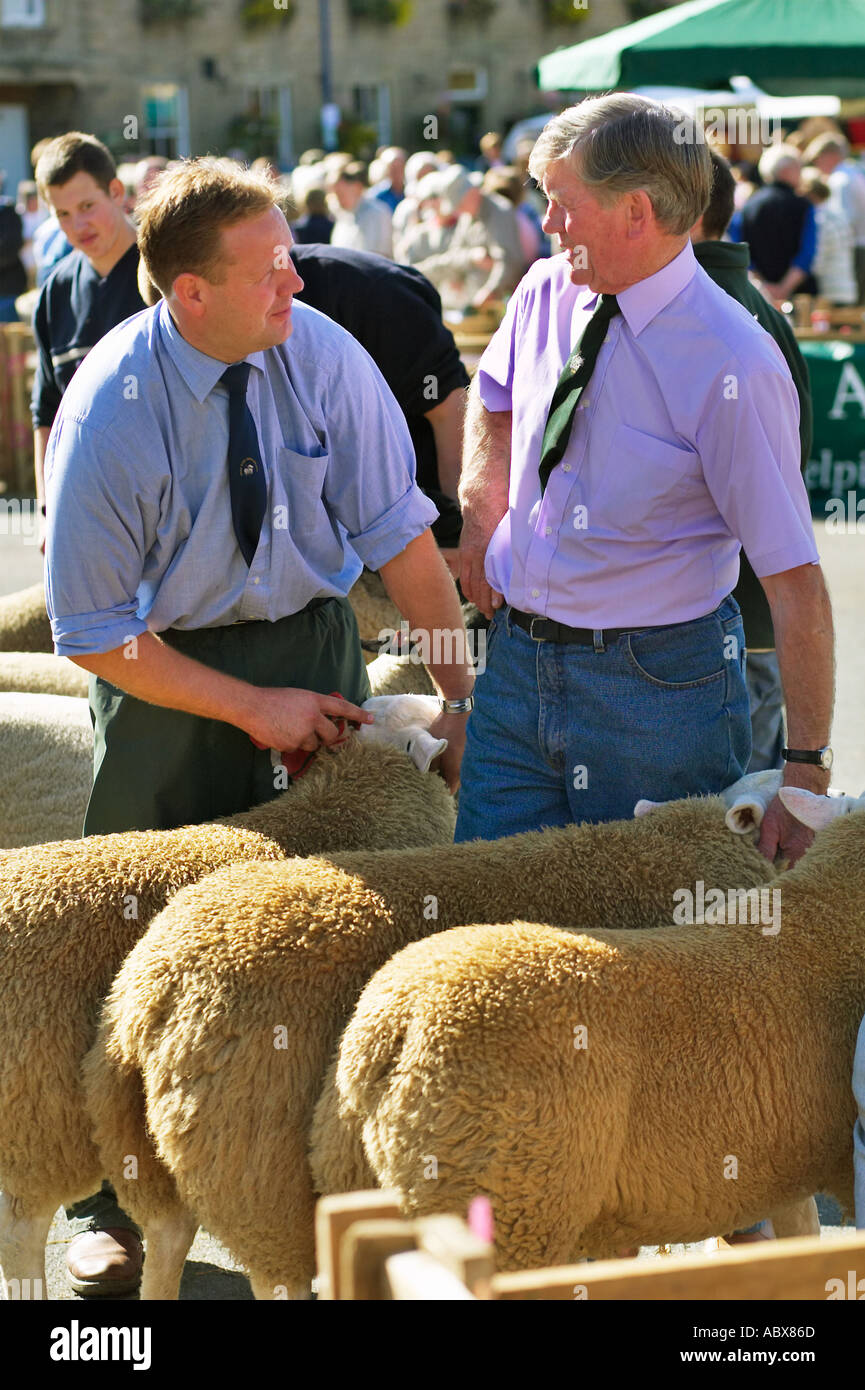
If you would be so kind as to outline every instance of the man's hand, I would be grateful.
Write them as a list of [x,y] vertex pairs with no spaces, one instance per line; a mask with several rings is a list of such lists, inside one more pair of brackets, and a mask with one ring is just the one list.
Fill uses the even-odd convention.
[[491,619],[495,610],[502,606],[503,595],[492,589],[486,578],[484,565],[486,553],[491,539],[500,519],[493,516],[479,516],[464,509],[459,551],[460,566],[459,575],[461,588],[466,599],[475,604],[485,617]]
[[254,721],[244,726],[251,737],[260,746],[288,752],[295,750],[316,751],[321,744],[332,745],[340,739],[340,732],[333,720],[339,718],[365,724],[375,722],[372,714],[338,697],[295,688],[259,688],[256,702],[258,707]]
[[814,837],[814,832],[793,817],[776,795],[770,804],[763,819],[757,848],[770,862],[780,857],[788,861],[790,865],[794,864],[810,846]]
[[428,730],[434,738],[448,739],[448,747],[433,764],[434,770],[442,775],[451,793],[455,794],[459,786],[460,778],[460,767],[465,743],[467,715],[449,714],[442,712]]
[[[814,832],[795,818],[776,795],[768,807],[762,823],[757,847],[771,862],[780,856],[793,865],[813,843]],[[802,787],[822,796],[826,794],[829,783],[829,774],[819,767],[809,764],[788,764],[784,776],[784,785]]]

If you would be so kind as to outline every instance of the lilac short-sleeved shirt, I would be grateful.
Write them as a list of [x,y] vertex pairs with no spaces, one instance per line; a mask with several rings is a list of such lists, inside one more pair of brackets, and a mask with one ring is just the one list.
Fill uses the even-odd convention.
[[593,291],[572,284],[564,255],[534,264],[511,299],[505,319],[483,355],[478,370],[480,397],[489,411],[513,411],[509,506],[486,551],[487,580],[515,607],[574,625],[593,628],[664,625],[702,616],[715,608],[737,584],[741,544],[759,578],[819,560],[800,466],[799,403],[787,365],[772,338],[696,264],[690,242],[666,267],[617,295],[622,312],[612,320],[591,379],[578,406],[568,447],[541,497],[538,467],[549,404],[562,368],[598,301]]

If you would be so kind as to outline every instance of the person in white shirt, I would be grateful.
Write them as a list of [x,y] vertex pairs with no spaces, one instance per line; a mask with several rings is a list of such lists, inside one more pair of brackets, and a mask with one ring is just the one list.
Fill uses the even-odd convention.
[[337,172],[330,184],[330,205],[336,222],[330,239],[332,245],[381,254],[392,259],[392,213],[385,203],[370,193],[367,187],[367,168],[360,162],[352,161]]
[[817,168],[810,167],[802,170],[800,190],[814,204],[817,227],[817,249],[812,268],[820,296],[827,298],[836,306],[855,305],[858,301],[851,227],[847,220],[831,202],[831,189]]
[[860,163],[850,158],[849,144],[843,134],[830,132],[817,137],[805,150],[805,162],[817,168],[825,178],[831,190],[831,205],[846,218],[851,227],[858,295],[856,303],[865,303],[865,170]]

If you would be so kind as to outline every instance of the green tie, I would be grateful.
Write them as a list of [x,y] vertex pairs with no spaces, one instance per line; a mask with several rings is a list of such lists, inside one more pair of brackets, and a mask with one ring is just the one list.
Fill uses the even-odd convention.
[[545,490],[552,469],[561,461],[569,440],[576,408],[585,387],[592,376],[601,344],[604,340],[609,322],[620,310],[615,295],[601,295],[596,308],[586,326],[579,342],[567,360],[555,389],[544,430],[539,468],[542,496]]

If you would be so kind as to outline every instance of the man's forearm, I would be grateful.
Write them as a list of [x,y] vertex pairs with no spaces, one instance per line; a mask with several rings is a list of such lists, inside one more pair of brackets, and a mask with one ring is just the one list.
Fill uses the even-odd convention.
[[435,440],[439,487],[444,493],[455,501],[457,497],[460,474],[466,401],[466,391],[460,386],[449,393],[447,397],[426,413],[426,417],[432,428]]
[[[831,604],[821,569],[815,565],[805,565],[761,580],[769,601],[775,634],[779,667],[787,714],[787,744],[792,748],[815,750],[829,743],[834,699],[834,640]],[[785,781],[824,790],[829,776],[814,765],[790,763],[785,768]]]
[[469,391],[464,430],[463,460],[458,495],[463,512],[475,518],[495,519],[489,535],[508,510],[510,471],[512,411],[490,412],[482,404],[476,378]]
[[429,530],[408,544],[402,552],[382,567],[380,572],[387,592],[413,631],[421,634],[418,640],[425,665],[434,683],[445,698],[458,699],[471,693],[475,681],[459,599],[453,580]]
[[253,723],[257,705],[257,687],[220,672],[180,653],[160,640],[155,634],[147,632],[108,652],[71,658],[75,663],[144,702],[226,722],[246,730]]

